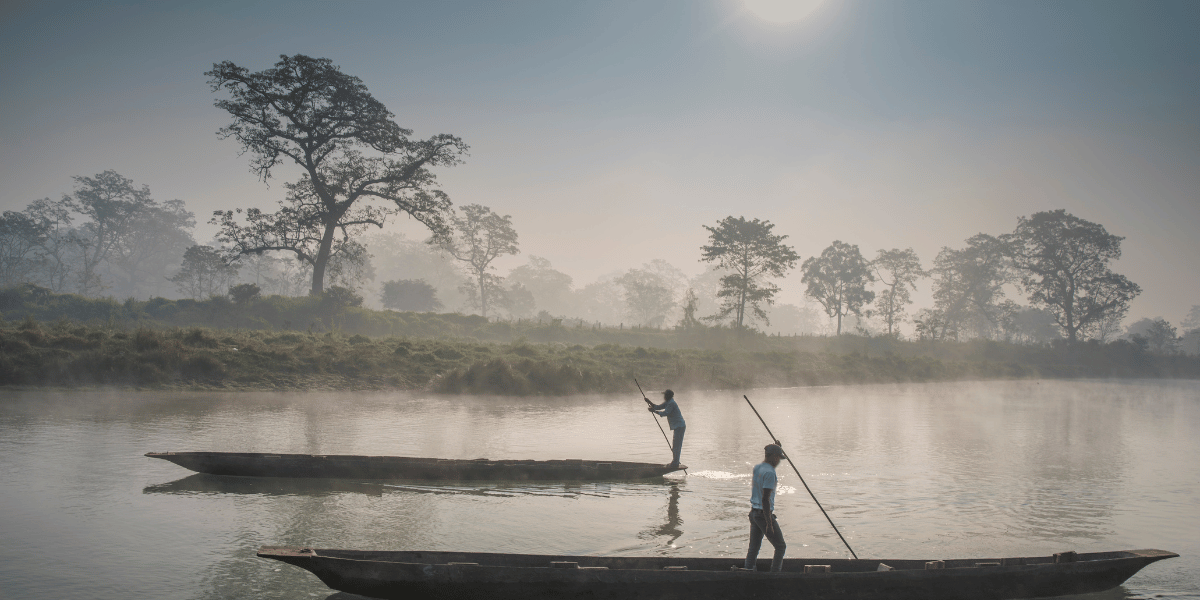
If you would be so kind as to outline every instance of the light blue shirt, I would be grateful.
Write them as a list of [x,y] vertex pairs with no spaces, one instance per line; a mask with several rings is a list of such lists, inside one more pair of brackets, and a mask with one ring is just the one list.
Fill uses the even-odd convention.
[[763,488],[775,490],[777,486],[777,478],[775,468],[770,464],[766,462],[762,462],[754,467],[753,473],[751,502],[752,508],[759,509],[763,509],[762,500],[763,502],[762,492]]
[[667,417],[670,429],[675,430],[686,426],[685,421],[677,404],[674,397],[660,405],[654,405],[654,412],[660,415]]

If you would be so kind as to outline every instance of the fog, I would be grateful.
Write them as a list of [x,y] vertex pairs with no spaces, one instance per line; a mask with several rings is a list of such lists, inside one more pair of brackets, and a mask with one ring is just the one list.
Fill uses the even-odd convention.
[[[416,5],[310,3],[210,4],[198,7],[132,1],[118,6],[79,2],[7,3],[0,17],[0,210],[21,210],[34,200],[72,193],[73,178],[112,170],[150,188],[156,200],[182,199],[197,218],[193,240],[207,244],[218,231],[207,223],[211,211],[253,206],[273,211],[298,171],[281,168],[267,184],[256,179],[234,141],[215,136],[230,116],[217,108],[203,73],[223,59],[260,71],[286,53],[325,57],[361,80],[416,138],[452,132],[472,147],[463,164],[435,172],[454,205],[481,204],[512,218],[521,253],[496,259],[494,274],[505,277],[537,256],[571,279],[572,296],[544,298],[530,310],[496,312],[500,318],[531,318],[539,312],[613,324],[636,323],[616,280],[659,259],[671,267],[672,308],[647,324],[669,326],[678,321],[685,289],[713,285],[699,256],[709,227],[728,215],[769,220],[804,261],[838,240],[857,245],[868,259],[879,250],[912,247],[928,269],[942,247],[959,248],[973,235],[1011,233],[1019,217],[1061,208],[1125,238],[1114,270],[1142,286],[1124,324],[1158,316],[1180,326],[1200,299],[1200,281],[1190,263],[1200,252],[1194,231],[1200,220],[1200,84],[1195,2],[1136,4],[1069,2],[1041,5],[826,2],[800,21],[779,24],[762,19],[735,0],[566,6],[559,3]],[[403,218],[364,240],[374,256],[358,287],[369,305],[378,306],[382,282],[420,277],[436,287],[445,310],[470,312],[453,262],[396,251],[396,243],[420,244],[429,232]],[[807,296],[797,267],[781,280],[769,331],[830,333],[829,319]],[[919,282],[910,312],[932,306],[931,279]],[[162,278],[153,289],[130,290],[136,297],[180,295]],[[701,317],[715,311],[715,295],[698,293]],[[1010,286],[1006,297],[1024,306],[1026,297]],[[877,321],[854,326],[878,332]]]

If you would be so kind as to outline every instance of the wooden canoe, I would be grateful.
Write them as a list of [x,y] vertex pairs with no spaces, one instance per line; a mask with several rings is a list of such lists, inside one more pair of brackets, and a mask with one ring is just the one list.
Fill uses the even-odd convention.
[[[743,562],[735,558],[608,557],[445,552],[332,550],[291,547],[261,547],[257,556],[290,563],[312,572],[332,589],[375,598],[461,600],[496,600],[585,598],[592,599],[702,600],[712,598],[860,600],[995,600],[1091,593],[1115,588],[1149,563],[1179,555],[1159,550],[1141,550],[1030,557],[946,560],[785,559],[782,573],[769,573],[769,559],[759,559],[757,572],[734,569]],[[829,565],[829,572],[806,572],[806,565]],[[879,571],[881,562],[893,570]]]
[[144,455],[169,461],[196,472],[219,475],[267,477],[363,479],[376,480],[498,481],[605,481],[647,479],[687,468],[683,466],[672,468],[659,464],[613,461],[557,460],[542,461],[526,460],[465,460],[380,456],[245,453],[214,452],[151,452]]

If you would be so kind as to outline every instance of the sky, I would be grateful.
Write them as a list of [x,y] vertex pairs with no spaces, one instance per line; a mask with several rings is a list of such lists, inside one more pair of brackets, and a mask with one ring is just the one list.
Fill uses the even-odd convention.
[[[252,206],[272,209],[296,172],[281,171],[268,185],[256,179],[235,142],[215,135],[230,118],[216,107],[204,72],[226,59],[255,71],[271,67],[282,53],[326,57],[363,82],[418,137],[450,132],[472,147],[464,165],[436,171],[442,187],[456,204],[482,204],[513,218],[523,252],[500,263],[500,273],[540,255],[581,284],[660,258],[696,275],[707,226],[729,215],[769,220],[805,260],[838,239],[858,246],[868,258],[881,249],[914,247],[927,268],[941,247],[960,247],[974,233],[1010,233],[1019,217],[1060,207],[1126,238],[1116,269],[1143,287],[1128,317],[1164,317],[1176,324],[1200,298],[1200,237],[1200,2],[824,0],[803,18],[783,24],[765,19],[742,0],[482,1],[398,2],[350,1],[232,2],[0,0],[0,210],[17,210],[36,199],[70,193],[73,178],[112,169],[150,188],[156,200],[183,199],[198,218],[197,240],[209,240],[216,229],[204,223],[213,210]],[[799,270],[780,282],[779,303],[803,303]],[[419,239],[424,232],[402,221],[391,229]],[[929,297],[927,280],[917,302]]]

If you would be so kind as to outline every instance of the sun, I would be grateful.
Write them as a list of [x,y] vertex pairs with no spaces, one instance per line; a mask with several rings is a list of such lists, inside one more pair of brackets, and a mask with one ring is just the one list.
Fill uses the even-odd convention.
[[823,4],[824,0],[743,0],[746,8],[757,17],[766,21],[781,24],[786,24],[801,20]]

